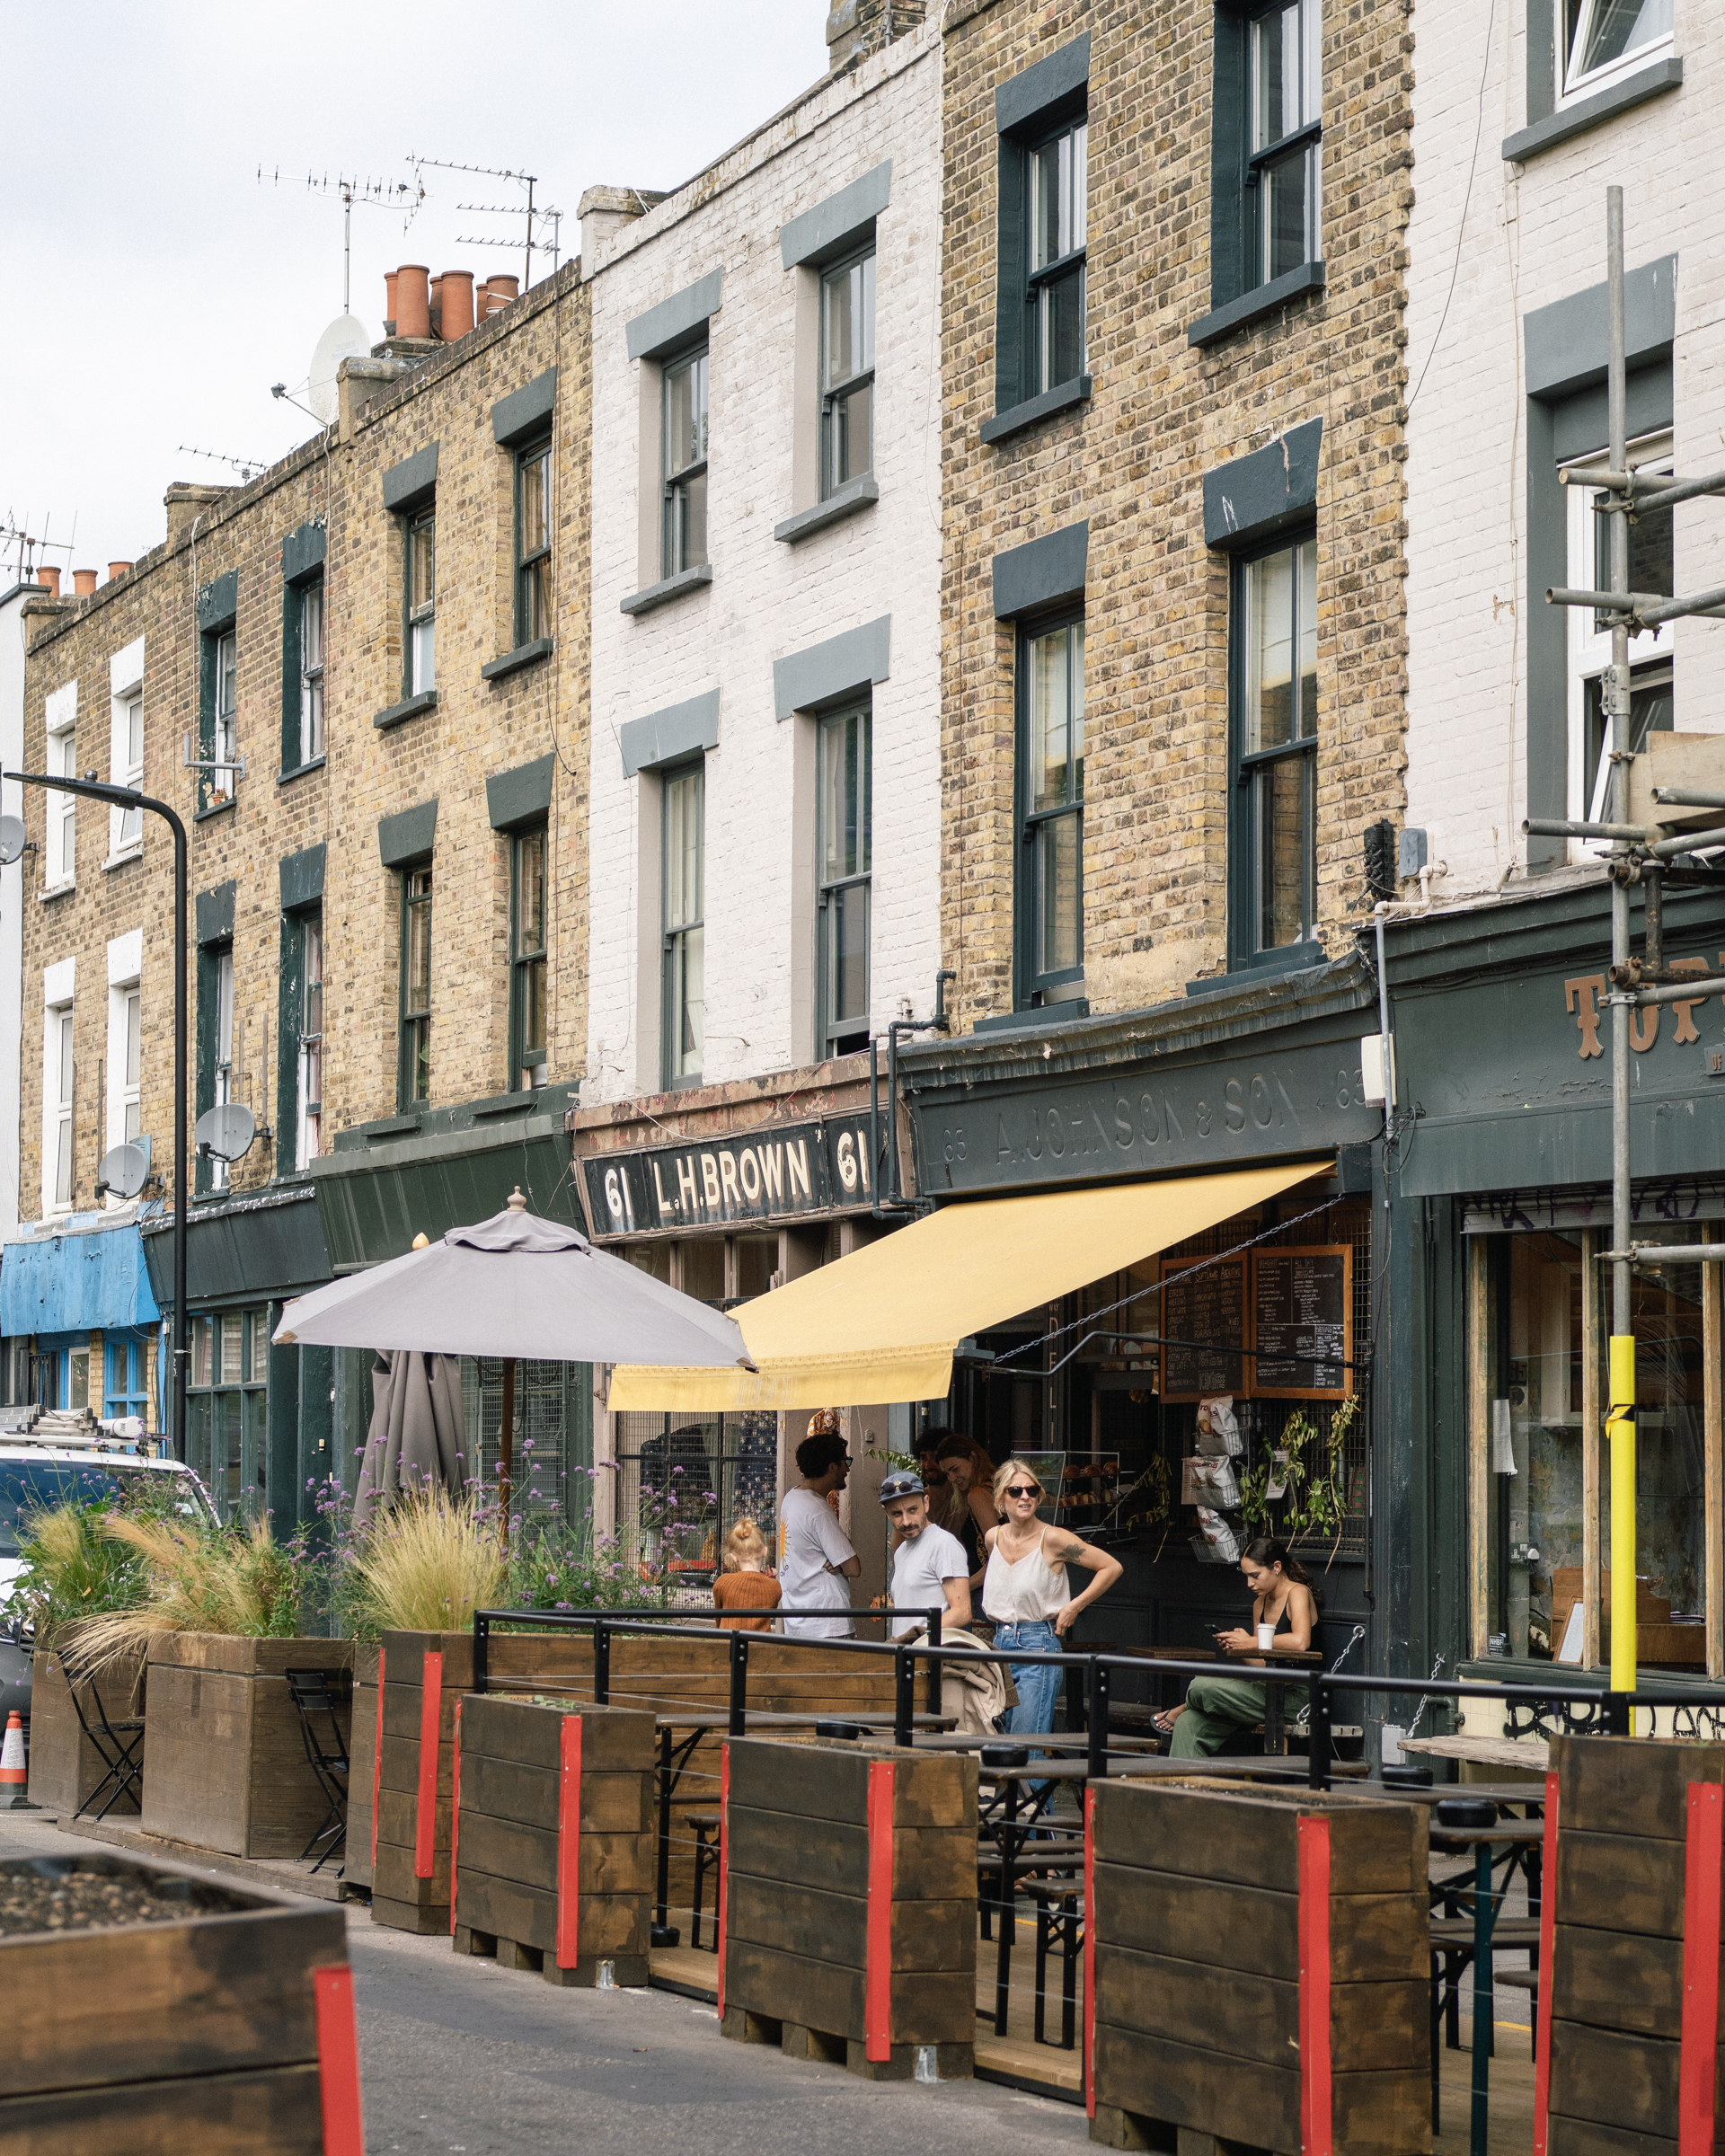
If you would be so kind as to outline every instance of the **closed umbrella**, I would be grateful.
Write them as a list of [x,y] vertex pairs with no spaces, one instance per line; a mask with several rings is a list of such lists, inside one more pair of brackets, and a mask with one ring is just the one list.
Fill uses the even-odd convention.
[[464,1437],[458,1359],[399,1350],[379,1352],[372,1371],[374,1409],[355,1500],[355,1524],[364,1528],[375,1510],[404,1489],[424,1491],[437,1483],[458,1498],[463,1492]]
[[581,1362],[754,1368],[739,1329],[731,1319],[658,1281],[638,1268],[593,1247],[577,1230],[529,1214],[518,1188],[504,1211],[482,1223],[449,1230],[440,1241],[291,1301],[274,1336],[275,1343],[404,1350],[428,1355],[504,1357],[504,1416],[500,1480],[506,1524],[512,1471],[514,1364],[517,1357]]

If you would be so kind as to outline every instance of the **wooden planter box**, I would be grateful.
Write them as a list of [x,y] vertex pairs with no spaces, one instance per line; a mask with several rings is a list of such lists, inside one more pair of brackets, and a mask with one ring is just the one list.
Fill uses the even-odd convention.
[[973,2072],[976,2014],[978,1763],[970,1756],[909,1752],[866,1741],[729,1740],[719,1998],[723,2034],[740,2041],[778,2041],[792,2055],[828,2057],[871,2079],[910,2078],[919,2048],[933,2047],[941,2078],[967,2078]]
[[[1319,2104],[1328,2078],[1333,2147],[1352,2156],[1420,2156],[1430,2148],[1428,1827],[1425,1808],[1363,1797],[1109,1781],[1093,1785],[1086,2012],[1093,2015],[1092,2140],[1119,2149],[1159,2145],[1172,2128],[1216,2143],[1300,2156],[1303,2103]],[[1328,1960],[1328,1984],[1313,1975]]]
[[536,1970],[555,1984],[593,1986],[606,1969],[619,1986],[647,1984],[654,1836],[655,1724],[651,1715],[626,1710],[469,1694],[462,1702],[454,1830],[456,1888],[454,1941],[457,1953],[495,1955],[504,1966]]
[[0,1935],[0,2147],[36,2156],[194,2156],[195,2152],[245,2152],[247,2156],[321,2156],[323,2145],[313,1968],[346,1963],[344,1917],[340,1908],[301,1904],[224,1886],[181,1869],[102,1853],[0,1864],[0,1902],[10,1875],[57,1870],[139,1878],[185,1900],[183,1920],[118,1924],[100,1929]]
[[[1549,2108],[1549,2156],[1582,2156],[1622,2149],[1676,2156],[1685,2072],[1694,2078],[1692,2102],[1713,2082],[1713,2116],[1724,2117],[1725,1985],[1720,1983],[1719,1886],[1721,1814],[1725,1812],[1725,1744],[1556,1736],[1551,1741],[1551,1780],[1557,1783],[1554,1881],[1549,1861],[1554,1832],[1548,1801],[1546,1897],[1548,1997],[1542,1996],[1536,2106]],[[1710,1984],[1715,2001],[1711,2023],[1696,2012]]]
[[[29,1796],[32,1802],[67,1816],[76,1814],[82,1802],[95,1791],[107,1772],[103,1760],[81,1727],[59,1652],[40,1648],[32,1658],[31,1710],[29,1760]],[[117,1669],[98,1684],[103,1702],[113,1719],[134,1719],[144,1712],[146,1665],[140,1654],[132,1670]],[[137,1789],[109,1815],[115,1821],[135,1820]],[[81,1687],[87,1714],[95,1721],[86,1681]],[[146,1754],[144,1746],[136,1754],[141,1763]]]
[[343,1860],[343,1886],[369,1893],[373,1885],[374,1789],[376,1754],[379,1650],[376,1646],[359,1644],[354,1649],[349,1749],[351,1766],[347,1812],[348,1834]]
[[146,1783],[141,1826],[146,1833],[246,1858],[298,1858],[327,1816],[328,1803],[306,1758],[300,1719],[283,1673],[288,1668],[344,1669],[352,1661],[352,1641],[321,1639],[240,1639],[202,1634],[165,1634],[150,1645],[146,1718],[150,1774]]
[[[373,1726],[369,1765],[356,1746],[355,1785],[367,1779],[377,1793],[375,1826],[367,1838],[374,1921],[429,1935],[449,1930],[449,1862],[455,1701],[473,1687],[473,1634],[390,1631],[381,1642],[383,1716]],[[892,1712],[891,1664],[764,1635],[750,1639],[750,1706],[779,1711]],[[687,1710],[723,1712],[729,1700],[729,1639],[667,1640],[620,1633],[610,1641],[610,1705],[652,1713]],[[589,1633],[534,1631],[489,1636],[488,1692],[521,1689],[591,1701],[594,1652]],[[690,1809],[716,1810],[721,1736],[703,1736],[688,1763],[672,1807],[674,1818]],[[427,1727],[423,1689],[427,1653],[438,1654],[437,1759],[421,1778],[421,1736]],[[691,1836],[678,1832],[672,1846],[671,1903],[682,1907],[692,1869]]]

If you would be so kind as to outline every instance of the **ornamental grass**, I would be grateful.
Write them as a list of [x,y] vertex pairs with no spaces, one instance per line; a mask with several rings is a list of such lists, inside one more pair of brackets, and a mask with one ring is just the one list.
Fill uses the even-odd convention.
[[373,1638],[385,1630],[451,1631],[471,1629],[474,1610],[498,1606],[508,1576],[509,1561],[495,1522],[484,1515],[473,1494],[456,1501],[439,1487],[427,1492],[404,1495],[382,1514],[353,1552],[344,1603],[356,1637]]
[[298,1634],[301,1578],[295,1554],[276,1542],[266,1518],[244,1527],[200,1528],[172,1522],[112,1515],[101,1517],[98,1532],[137,1555],[146,1576],[147,1598],[133,1608],[109,1611],[78,1625],[66,1642],[66,1654],[82,1674],[98,1674],[116,1662],[146,1650],[152,1639],[165,1633],[209,1633],[231,1637],[291,1638]]

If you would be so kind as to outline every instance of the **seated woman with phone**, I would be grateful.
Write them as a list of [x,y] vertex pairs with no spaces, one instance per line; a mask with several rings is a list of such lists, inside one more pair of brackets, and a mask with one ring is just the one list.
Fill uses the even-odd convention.
[[[1279,1541],[1264,1535],[1249,1543],[1239,1566],[1253,1595],[1252,1630],[1236,1627],[1215,1634],[1220,1649],[1241,1651],[1256,1648],[1268,1654],[1308,1652],[1321,1609],[1321,1592],[1312,1577]],[[1155,1727],[1172,1738],[1170,1752],[1172,1757],[1195,1758],[1216,1754],[1228,1738],[1264,1720],[1266,1684],[1245,1676],[1205,1675],[1191,1680],[1185,1704],[1156,1718]]]

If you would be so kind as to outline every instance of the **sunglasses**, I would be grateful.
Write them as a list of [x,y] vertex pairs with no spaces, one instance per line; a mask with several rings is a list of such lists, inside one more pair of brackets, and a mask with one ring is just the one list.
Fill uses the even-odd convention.
[[1032,1485],[1008,1485],[1004,1492],[1005,1496],[1012,1498],[1036,1498],[1042,1494],[1039,1487]]

